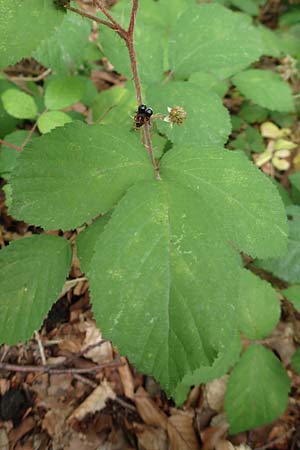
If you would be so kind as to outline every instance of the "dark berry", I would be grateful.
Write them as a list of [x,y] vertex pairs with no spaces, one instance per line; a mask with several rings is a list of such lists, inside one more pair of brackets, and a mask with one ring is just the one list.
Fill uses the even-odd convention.
[[153,113],[153,112],[152,108],[147,108],[145,112],[145,113],[147,117],[151,117]]
[[147,106],[143,104],[141,104],[138,108],[138,112],[142,114],[146,112],[147,108]]

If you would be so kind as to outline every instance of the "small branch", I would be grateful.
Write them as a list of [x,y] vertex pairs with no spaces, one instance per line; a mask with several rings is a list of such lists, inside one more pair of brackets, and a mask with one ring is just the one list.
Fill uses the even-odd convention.
[[21,146],[22,150],[24,149],[24,148],[27,144],[31,138],[33,134],[37,127],[37,120],[31,129],[28,133],[27,137],[26,137]]
[[37,342],[40,354],[42,361],[42,363],[45,367],[46,363],[46,359],[44,349],[38,331],[35,331],[34,334],[35,338]]
[[149,125],[150,124],[146,123],[144,125],[144,144],[149,154],[151,161],[152,164],[154,168],[155,174],[157,180],[161,180],[160,173],[159,175],[159,170],[156,164],[154,156],[154,152],[152,144]]
[[135,25],[136,17],[138,6],[138,0],[133,0],[133,4],[131,14],[130,22],[128,30],[128,35],[133,36],[134,29]]
[[101,0],[95,0],[95,2],[98,7],[101,11],[108,19],[114,27],[119,33],[123,38],[125,38],[126,32],[124,28],[117,22],[116,21],[109,13],[102,3]]
[[25,77],[23,76],[9,76],[9,79],[12,81],[26,81],[24,82],[30,81],[37,82],[42,80],[48,76],[52,71],[52,69],[50,68],[46,70],[41,74],[39,75],[34,77],[34,76]]
[[118,31],[116,27],[111,23],[107,21],[100,19],[96,16],[87,12],[86,12],[70,6],[65,6],[65,8],[84,17],[88,18],[98,23],[106,26],[110,28],[115,31]]
[[23,150],[22,146],[17,146],[6,141],[2,139],[0,139],[0,144],[8,147],[19,152],[21,152]]
[[102,370],[106,368],[113,368],[118,367],[124,365],[124,363],[119,361],[120,360],[116,360],[109,363],[99,364],[91,367],[83,368],[57,368],[56,365],[32,366],[30,365],[26,366],[4,363],[0,363],[0,370],[4,370],[9,371],[26,373],[35,372],[41,373],[56,374],[78,374],[91,373]]
[[129,35],[127,41],[126,39],[126,43],[128,50],[130,59],[132,74],[133,72],[133,78],[135,86],[137,101],[138,105],[142,104],[141,84],[137,65],[135,49],[134,50],[133,34]]

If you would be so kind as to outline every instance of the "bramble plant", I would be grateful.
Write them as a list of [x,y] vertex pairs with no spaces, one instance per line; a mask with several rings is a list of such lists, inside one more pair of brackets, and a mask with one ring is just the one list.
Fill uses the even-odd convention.
[[[88,278],[94,316],[103,333],[141,372],[154,376],[179,405],[184,401],[190,387],[220,377],[231,368],[224,407],[233,433],[270,422],[283,412],[287,404],[290,382],[282,364],[271,351],[257,342],[272,333],[280,317],[280,305],[276,290],[242,266],[241,251],[259,259],[285,257],[288,231],[285,209],[275,186],[240,152],[223,149],[231,130],[230,116],[220,100],[228,88],[228,80],[259,107],[279,112],[291,112],[295,108],[288,83],[271,71],[248,68],[263,55],[275,53],[272,32],[261,26],[254,26],[247,15],[232,11],[215,2],[200,5],[190,0],[145,0],[119,1],[111,14],[100,0],[94,1],[97,12],[87,12],[73,2],[56,0],[0,0],[0,67],[4,68],[31,56],[51,70],[45,76],[44,97],[31,80],[26,93],[6,78],[0,79],[3,125],[2,138],[11,133],[19,120],[34,120],[42,136],[28,138],[24,131],[4,139],[0,162],[1,175],[8,181],[5,187],[10,216],[47,230],[77,230],[76,249],[81,268]],[[30,338],[60,294],[70,270],[72,255],[71,241],[45,233],[15,241],[1,251],[0,316],[0,338],[2,343],[13,344]],[[90,30],[89,19],[98,24],[101,49],[116,69],[128,78],[126,87],[112,89],[98,94],[87,76],[93,59],[84,59],[84,54],[101,54],[98,48],[86,43]],[[64,109],[79,101],[91,108],[94,124],[88,125]],[[241,334],[248,338],[248,348],[241,354]],[[153,115],[145,112],[144,104],[153,109]],[[133,132],[133,112],[137,110]],[[260,2],[252,1],[253,11]]]

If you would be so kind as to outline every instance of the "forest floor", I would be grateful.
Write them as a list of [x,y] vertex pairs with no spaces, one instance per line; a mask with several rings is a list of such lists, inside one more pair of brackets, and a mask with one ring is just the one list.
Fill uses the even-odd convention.
[[[238,450],[264,449],[295,450],[300,449],[300,377],[291,366],[291,358],[295,351],[295,342],[300,342],[300,313],[282,297],[282,310],[281,319],[273,335],[263,342],[278,355],[287,369],[292,385],[288,406],[284,414],[272,424],[233,436],[229,436],[229,428],[223,409],[223,404],[227,375],[206,385],[192,387],[186,403],[179,408],[169,399],[154,379],[138,372],[110,343],[102,340],[101,333],[94,322],[89,299],[88,283],[75,256],[69,278],[60,297],[49,313],[42,327],[30,341],[16,346],[0,346],[0,450],[43,450],[47,449],[60,450],[198,450]],[[4,191],[0,189],[0,248],[5,247],[11,241],[43,231],[12,219],[7,213]],[[100,68],[91,74],[98,91],[123,83],[124,79],[111,70]],[[233,114],[238,113],[241,104],[240,99],[227,94],[223,102]],[[263,277],[279,288],[285,287],[285,283],[263,273]],[[288,185],[288,170],[278,178],[284,188]],[[269,161],[261,168],[269,176],[274,168]],[[89,115],[82,104],[76,104],[73,110]],[[22,67],[17,67],[8,74],[15,75],[22,73]],[[274,64],[273,59],[265,59],[259,66]],[[2,188],[6,182],[0,180]],[[233,141],[238,134],[232,134]],[[65,233],[69,239],[72,233]],[[269,21],[274,20],[270,13]],[[51,364],[51,371],[46,367]]]

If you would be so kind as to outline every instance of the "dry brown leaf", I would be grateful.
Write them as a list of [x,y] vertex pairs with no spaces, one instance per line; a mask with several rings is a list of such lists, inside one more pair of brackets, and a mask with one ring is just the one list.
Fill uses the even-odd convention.
[[26,434],[31,430],[33,429],[35,425],[35,420],[31,417],[27,417],[26,419],[22,421],[18,427],[13,429],[9,434],[9,440],[11,448],[12,449],[13,449],[18,441]]
[[9,442],[7,434],[5,429],[0,429],[0,446],[1,450],[9,450]]
[[89,395],[79,407],[75,409],[75,410],[71,415],[68,420],[69,424],[75,420],[79,421],[83,419],[87,414],[92,414],[98,411],[101,411],[105,407],[107,399],[115,399],[116,395],[111,386],[106,380],[103,380],[101,384]]
[[[84,357],[90,359],[95,363],[99,364],[112,361],[113,357],[113,353],[111,343],[107,341],[85,353]],[[86,335],[83,344],[83,349],[91,345],[96,344],[102,340],[102,335],[100,331],[96,326],[95,321],[86,320],[79,325],[80,331],[85,332]]]
[[230,441],[222,439],[218,442],[217,442],[215,446],[215,450],[235,450],[236,448]]
[[122,357],[120,359],[121,361],[124,365],[118,367],[118,370],[123,388],[125,396],[131,399],[132,400],[134,400],[134,382],[132,374],[129,366],[127,362],[126,358]]
[[65,433],[68,427],[66,423],[66,418],[69,412],[67,408],[57,408],[51,409],[46,413],[42,422],[42,428],[47,432],[49,436],[59,441]]
[[139,387],[134,397],[135,404],[139,414],[145,423],[147,425],[159,427],[166,429],[168,420],[166,416],[158,407],[145,390],[141,387]]
[[196,450],[200,449],[199,443],[193,426],[193,418],[194,414],[182,411],[174,410],[175,414],[169,417],[167,430],[170,442],[170,450]]
[[139,424],[136,424],[135,429],[138,440],[139,448],[141,450],[168,450],[168,441],[166,432],[161,428],[151,427]]
[[205,391],[207,402],[210,408],[218,412],[222,411],[223,410],[223,406],[226,387],[227,381],[229,377],[230,376],[226,375],[225,376],[207,383],[205,390]]

